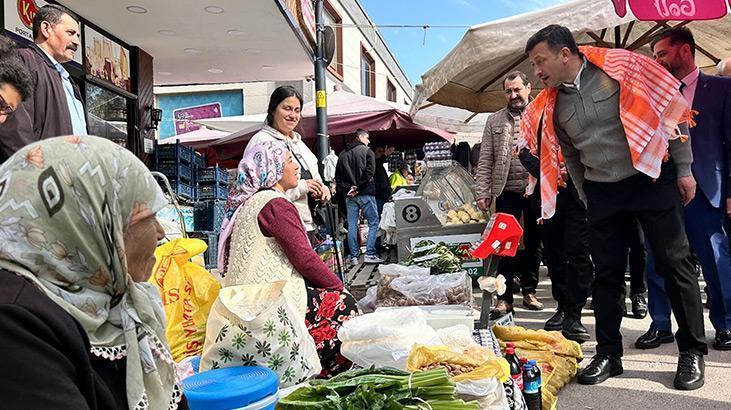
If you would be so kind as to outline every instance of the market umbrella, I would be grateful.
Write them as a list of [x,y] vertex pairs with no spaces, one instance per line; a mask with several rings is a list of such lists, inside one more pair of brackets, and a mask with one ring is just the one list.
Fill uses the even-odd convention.
[[248,127],[255,126],[259,126],[265,122],[266,116],[268,114],[256,114],[232,116],[193,120],[196,123],[208,127],[208,128],[231,133],[237,132]]
[[214,141],[229,135],[229,133],[221,131],[209,129],[206,127],[201,127],[200,129],[159,140],[157,144],[175,144],[177,141],[184,145],[199,149],[205,148]]
[[668,27],[686,24],[693,31],[697,45],[696,63],[703,69],[712,69],[724,57],[731,53],[731,18],[727,16],[719,20],[670,23],[666,21],[639,22],[629,9],[624,17],[619,17],[614,10],[614,3],[609,0],[578,0],[549,8],[474,26],[470,28],[459,43],[436,65],[422,76],[422,84],[417,85],[411,112],[412,116],[430,103],[462,108],[474,112],[494,112],[504,107],[505,103],[501,82],[506,74],[517,69],[529,75],[535,93],[540,92],[541,84],[533,78],[531,67],[524,52],[525,43],[531,35],[549,24],[560,24],[570,28],[578,43],[608,47],[621,47],[650,55],[649,44],[653,35]]
[[[331,146],[336,150],[343,148],[345,137],[354,133],[359,128],[367,130],[374,139],[382,139],[405,148],[421,146],[428,141],[452,141],[455,135],[443,130],[416,124],[408,114],[408,106],[396,103],[382,101],[369,97],[338,90],[328,95],[328,128],[331,139]],[[240,156],[246,144],[263,125],[255,127],[245,128],[215,142],[212,147],[216,149],[219,159],[227,159]],[[314,145],[316,136],[316,118],[314,101],[304,105],[302,111],[302,119],[297,129],[308,144]]]

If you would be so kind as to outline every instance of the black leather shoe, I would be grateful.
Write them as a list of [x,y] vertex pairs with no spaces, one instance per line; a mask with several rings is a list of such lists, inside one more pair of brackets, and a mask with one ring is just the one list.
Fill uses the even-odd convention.
[[562,334],[565,338],[576,342],[580,344],[585,342],[590,339],[590,335],[586,328],[583,326],[579,320],[571,319],[566,319],[563,324]]
[[639,319],[643,319],[647,316],[648,312],[647,302],[644,295],[640,293],[629,296],[632,304],[632,312],[635,318]]
[[716,331],[716,335],[713,344],[713,348],[717,350],[726,351],[731,350],[731,330],[726,329],[724,330],[720,330]]
[[565,313],[561,310],[557,310],[555,314],[545,323],[544,328],[547,331],[561,331],[563,328],[563,324],[565,317]]
[[679,390],[694,390],[704,386],[704,369],[705,371],[704,359],[702,355],[686,352],[681,352],[678,361],[678,365],[674,382],[674,387]]
[[656,348],[661,346],[661,344],[672,343],[674,342],[674,336],[672,332],[651,329],[637,339],[635,343],[635,347],[639,349],[651,349]]
[[617,376],[623,373],[621,358],[605,355],[596,354],[592,359],[592,360],[588,366],[581,370],[578,376],[578,383],[585,385],[593,385],[601,383],[607,379],[607,378]]

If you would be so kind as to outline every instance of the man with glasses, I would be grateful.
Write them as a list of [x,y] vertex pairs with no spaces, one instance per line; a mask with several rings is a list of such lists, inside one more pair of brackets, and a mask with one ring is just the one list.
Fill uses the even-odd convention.
[[[80,30],[78,19],[69,10],[57,5],[50,4],[40,8],[33,21],[34,45],[18,50],[18,55],[32,81],[33,92],[15,111],[0,127],[0,162],[4,162],[10,156],[25,145],[44,139],[62,135],[82,135],[87,134],[85,113],[80,92],[62,64],[71,61],[80,44]],[[7,101],[11,108],[13,104]]]

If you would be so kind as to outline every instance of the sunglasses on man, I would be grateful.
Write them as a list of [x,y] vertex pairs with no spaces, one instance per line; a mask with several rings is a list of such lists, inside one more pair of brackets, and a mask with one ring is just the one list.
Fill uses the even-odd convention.
[[14,110],[5,100],[1,94],[0,97],[0,115],[11,115],[14,111]]

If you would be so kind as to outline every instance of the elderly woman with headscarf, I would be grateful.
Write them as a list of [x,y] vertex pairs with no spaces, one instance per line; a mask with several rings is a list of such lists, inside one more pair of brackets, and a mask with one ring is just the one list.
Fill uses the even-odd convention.
[[235,211],[230,221],[225,223],[219,242],[219,269],[222,274],[224,286],[266,283],[282,280],[288,281],[284,291],[296,304],[316,344],[323,370],[322,376],[335,374],[348,369],[352,364],[339,354],[340,343],[336,336],[341,324],[357,312],[356,302],[351,295],[343,291],[343,284],[324,263],[310,246],[302,219],[295,206],[284,193],[298,184],[298,166],[284,143],[277,141],[268,141],[251,146],[240,163],[236,188],[232,192],[228,202]]
[[151,274],[157,242],[163,234],[154,214],[166,204],[165,198],[143,163],[130,152],[109,141],[95,137],[69,137],[49,139],[24,147],[0,166],[0,370],[0,395],[4,409],[177,409],[182,396],[177,384],[172,359],[165,340],[164,313],[157,290],[144,282]]

